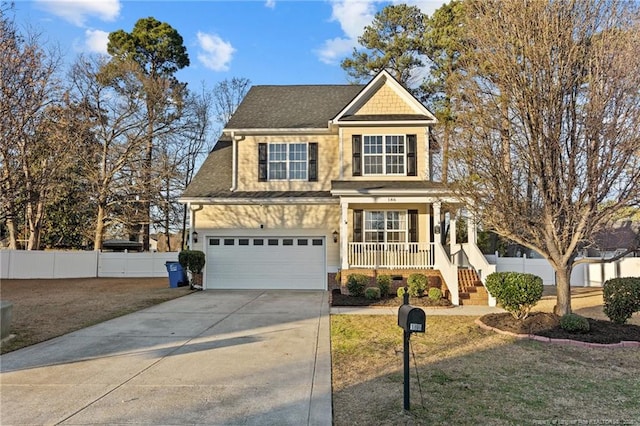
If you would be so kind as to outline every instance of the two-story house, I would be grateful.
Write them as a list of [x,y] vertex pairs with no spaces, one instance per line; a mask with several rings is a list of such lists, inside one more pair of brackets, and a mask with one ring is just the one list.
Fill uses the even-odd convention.
[[[204,289],[328,289],[333,287],[333,276],[340,270],[343,284],[350,273],[357,272],[371,275],[386,273],[398,279],[416,271],[439,277],[454,304],[459,303],[457,254],[463,246],[455,242],[455,229],[446,249],[440,236],[444,212],[459,209],[458,201],[441,183],[433,180],[434,160],[431,130],[436,121],[435,116],[384,70],[365,85],[305,85],[252,87],[223,131],[222,136],[180,199],[188,205],[193,233],[191,248],[205,251],[207,260],[204,273]],[[486,262],[471,238],[465,249],[465,262],[486,271]],[[469,220],[469,235],[475,235],[473,224]]]

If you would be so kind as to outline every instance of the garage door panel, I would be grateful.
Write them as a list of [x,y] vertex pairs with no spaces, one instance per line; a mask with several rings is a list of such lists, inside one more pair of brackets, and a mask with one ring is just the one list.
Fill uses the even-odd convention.
[[207,248],[207,266],[206,288],[267,289],[326,289],[326,244],[323,237],[288,236],[286,237],[209,237]]

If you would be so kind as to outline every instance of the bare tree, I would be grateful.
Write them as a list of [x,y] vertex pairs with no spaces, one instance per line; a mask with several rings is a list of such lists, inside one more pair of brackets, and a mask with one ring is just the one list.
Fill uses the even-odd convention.
[[45,135],[46,129],[42,126],[55,100],[60,98],[60,88],[56,75],[60,62],[60,54],[54,51],[46,51],[40,44],[38,34],[20,34],[6,8],[0,10],[0,139],[1,192],[0,201],[9,233],[9,248],[17,248],[17,234],[16,221],[19,211],[24,211],[28,228],[28,249],[38,249],[46,197],[56,183],[55,175],[64,150],[59,141],[52,146]]
[[484,224],[506,237],[538,252],[547,259],[556,271],[557,283],[556,313],[561,315],[571,312],[570,277],[579,244],[620,210],[638,203],[640,196],[640,158],[637,154],[640,146],[640,13],[638,3],[610,0],[560,0],[523,2],[480,1],[468,4],[467,36],[475,45],[464,57],[466,74],[458,101],[458,134],[452,163],[459,193],[467,200]]
[[231,117],[250,88],[251,83],[249,79],[240,77],[232,77],[234,78],[224,80],[215,85],[213,92],[213,104],[215,111],[215,120],[224,127]]
[[106,227],[115,222],[123,222],[116,217],[115,211],[121,210],[125,216],[129,214],[128,210],[121,205],[129,202],[125,194],[130,191],[132,183],[128,177],[126,170],[135,169],[146,140],[146,118],[144,101],[137,96],[139,81],[131,76],[131,69],[137,69],[137,64],[123,62],[109,68],[108,72],[119,74],[117,90],[112,84],[113,76],[105,75],[104,60],[97,58],[80,57],[74,65],[70,74],[76,104],[84,122],[86,122],[93,136],[94,146],[92,151],[93,155],[83,157],[85,177],[91,190],[90,197],[94,199],[96,204],[96,213],[94,238],[94,250],[101,250]]

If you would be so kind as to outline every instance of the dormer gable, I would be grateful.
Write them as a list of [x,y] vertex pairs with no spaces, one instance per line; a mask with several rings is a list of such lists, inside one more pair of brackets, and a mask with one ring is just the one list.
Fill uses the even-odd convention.
[[368,124],[385,124],[392,123],[397,124],[406,123],[426,125],[434,125],[437,120],[432,113],[384,69],[376,75],[331,121],[335,125],[362,125],[364,121]]

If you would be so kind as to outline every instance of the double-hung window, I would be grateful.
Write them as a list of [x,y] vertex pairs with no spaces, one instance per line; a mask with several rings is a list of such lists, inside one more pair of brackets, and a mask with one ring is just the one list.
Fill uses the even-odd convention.
[[259,181],[276,180],[300,180],[317,181],[317,156],[318,148],[317,143],[303,143],[258,143],[258,175]]
[[407,242],[407,211],[364,211],[364,242],[394,243]]
[[363,138],[363,165],[365,175],[380,175],[384,174],[391,175],[405,175],[406,154],[405,145],[405,135],[365,135]]
[[272,143],[268,145],[268,174],[269,180],[307,180],[307,143]]

